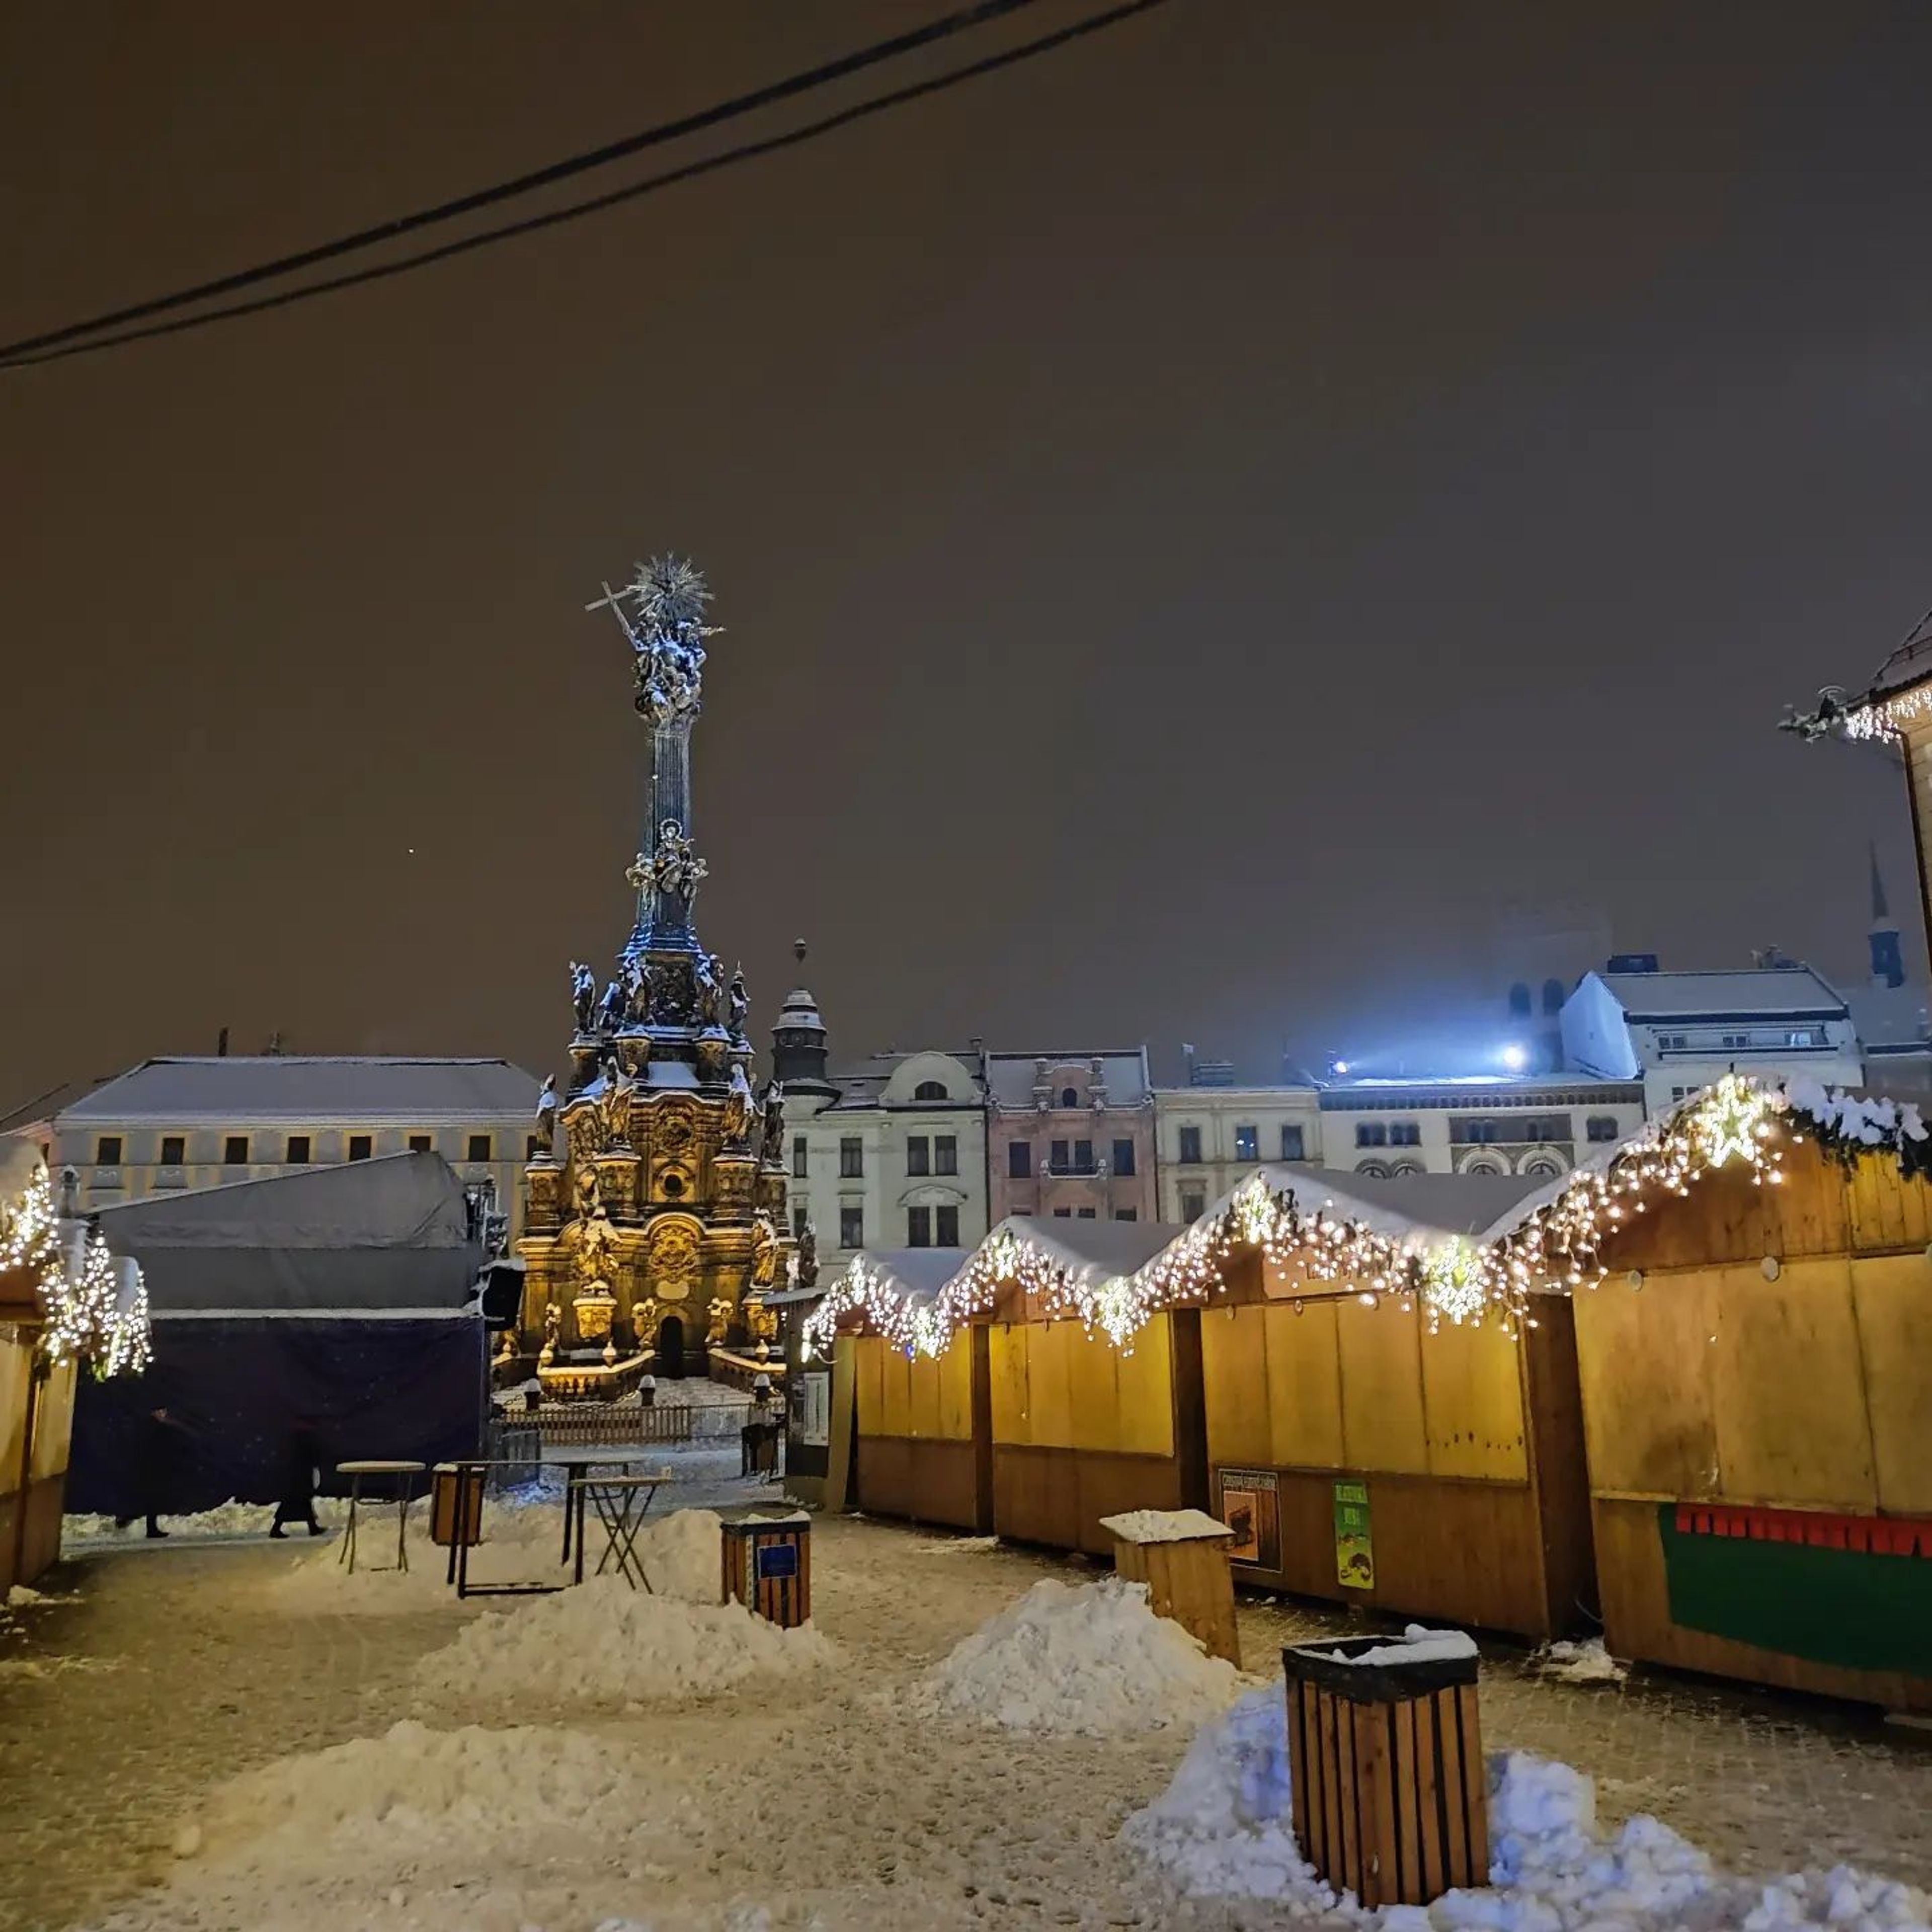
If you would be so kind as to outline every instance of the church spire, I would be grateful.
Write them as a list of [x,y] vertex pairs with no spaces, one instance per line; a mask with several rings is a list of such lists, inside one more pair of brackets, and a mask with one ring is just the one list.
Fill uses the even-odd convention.
[[1900,935],[1896,923],[1890,916],[1874,842],[1868,846],[1873,922],[1869,932],[1868,941],[1871,978],[1874,988],[1895,988],[1903,984],[1905,978]]

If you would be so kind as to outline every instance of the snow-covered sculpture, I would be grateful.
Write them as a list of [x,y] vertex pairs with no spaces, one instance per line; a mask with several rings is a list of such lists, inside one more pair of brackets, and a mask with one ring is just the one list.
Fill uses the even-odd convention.
[[573,1006],[576,1029],[579,1035],[586,1034],[591,1028],[596,999],[596,980],[587,964],[573,960],[570,964]]
[[535,1118],[535,1133],[538,1143],[538,1158],[554,1159],[558,1106],[554,1075],[546,1076],[541,1088]]

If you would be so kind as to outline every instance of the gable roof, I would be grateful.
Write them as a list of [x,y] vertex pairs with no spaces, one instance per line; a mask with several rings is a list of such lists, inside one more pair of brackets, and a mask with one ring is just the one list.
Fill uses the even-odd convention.
[[434,1119],[529,1114],[535,1108],[540,1084],[533,1075],[503,1059],[274,1055],[153,1058],[105,1084],[62,1111],[56,1126],[99,1123],[276,1120],[418,1122]]
[[1806,966],[1723,971],[1682,971],[1634,974],[1605,972],[1590,974],[1608,990],[1632,1022],[1759,1018],[1842,1019],[1848,1016],[1846,1001],[1820,975]]

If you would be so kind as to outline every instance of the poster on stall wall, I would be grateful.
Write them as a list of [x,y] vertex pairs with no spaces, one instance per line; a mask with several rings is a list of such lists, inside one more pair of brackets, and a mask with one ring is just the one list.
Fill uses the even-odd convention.
[[1231,1562],[1273,1571],[1280,1568],[1279,1501],[1276,1473],[1271,1470],[1223,1468],[1217,1472],[1218,1515],[1233,1533],[1228,1553]]
[[1375,1574],[1370,1508],[1366,1483],[1338,1480],[1334,1484],[1335,1539],[1338,1580],[1345,1587],[1367,1590],[1374,1588]]
[[799,1397],[798,1433],[800,1442],[808,1447],[823,1448],[830,1442],[830,1374],[825,1371],[810,1371],[800,1375],[796,1385]]

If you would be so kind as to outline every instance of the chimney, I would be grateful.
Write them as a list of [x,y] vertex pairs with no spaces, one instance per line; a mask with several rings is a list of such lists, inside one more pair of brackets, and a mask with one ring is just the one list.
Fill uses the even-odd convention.
[[218,1057],[227,1057],[229,1052],[230,1036],[230,1029],[225,1026],[220,1029],[218,1042],[217,1052]]

